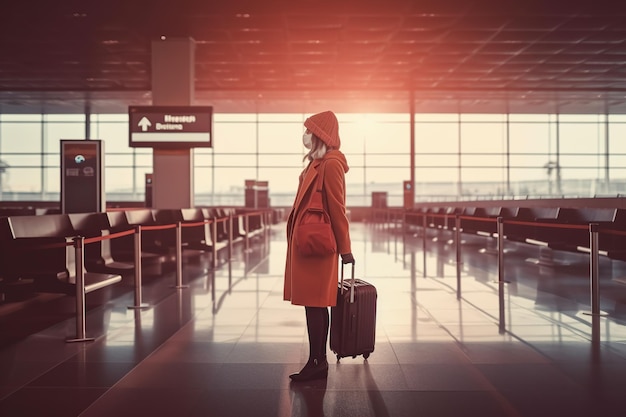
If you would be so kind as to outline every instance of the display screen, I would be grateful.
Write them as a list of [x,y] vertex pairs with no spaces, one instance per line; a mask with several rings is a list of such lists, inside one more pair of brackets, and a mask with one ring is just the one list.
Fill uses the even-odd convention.
[[212,106],[170,106],[166,107],[160,106],[129,106],[129,147],[148,147],[157,148],[164,147],[173,148],[196,147],[212,147],[213,113]]
[[95,175],[97,152],[98,150],[96,145],[87,141],[76,141],[62,140],[64,163],[64,175],[67,177],[90,177]]

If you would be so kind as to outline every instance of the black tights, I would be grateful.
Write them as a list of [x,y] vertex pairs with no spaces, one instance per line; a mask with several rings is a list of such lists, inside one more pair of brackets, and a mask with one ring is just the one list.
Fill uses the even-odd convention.
[[309,363],[314,359],[323,359],[326,355],[329,326],[329,315],[328,308],[324,307],[305,307],[309,344]]

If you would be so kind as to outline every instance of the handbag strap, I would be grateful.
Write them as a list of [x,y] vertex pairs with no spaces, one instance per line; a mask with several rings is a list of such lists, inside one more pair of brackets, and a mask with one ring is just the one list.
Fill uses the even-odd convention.
[[322,192],[323,186],[323,182],[325,171],[325,162],[322,162],[319,167],[317,182],[317,189],[316,191]]
[[325,162],[322,162],[319,167],[318,173],[318,177],[316,183],[316,188],[314,191],[309,207],[317,209],[323,210],[323,202],[322,198],[323,186],[323,182],[325,170]]

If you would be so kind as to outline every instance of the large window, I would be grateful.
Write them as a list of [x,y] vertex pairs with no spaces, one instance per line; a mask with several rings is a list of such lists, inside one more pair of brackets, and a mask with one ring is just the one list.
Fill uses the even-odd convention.
[[415,164],[416,168],[415,177],[415,192],[418,200],[441,199],[457,194],[460,189],[459,176],[460,159],[459,150],[459,116],[455,114],[424,114],[415,116],[416,123],[415,130]]
[[271,204],[281,206],[287,206],[293,203],[293,196],[298,184],[298,178],[304,166],[303,158],[306,152],[302,144],[303,124],[305,117],[300,114],[285,115],[273,114],[266,115],[259,115],[257,148],[258,152],[258,172],[257,177],[250,178],[264,181],[268,181],[271,193]]
[[[503,115],[493,114],[479,115],[461,115],[460,122],[460,151],[460,161],[461,195],[488,195],[492,194],[501,196],[506,188],[507,146],[506,126]],[[486,183],[490,185],[485,187]]]
[[556,153],[556,125],[554,117],[547,115],[509,115],[509,169],[510,193],[515,196],[524,197],[536,197],[544,195],[550,195],[557,191],[556,182],[557,175],[556,166],[557,162]]
[[560,115],[559,120],[559,163],[562,192],[569,195],[577,194],[581,196],[592,196],[603,192],[605,188],[603,175],[605,164],[605,131],[604,116],[592,115]]
[[91,139],[103,139],[105,155],[105,180],[104,187],[108,201],[130,201],[143,199],[144,193],[145,173],[152,171],[152,150],[148,148],[129,148],[128,143],[128,114],[104,114],[91,116]]
[[[480,198],[613,195],[626,193],[626,117],[617,115],[492,114],[415,114],[415,165],[416,197],[418,201]],[[105,152],[105,189],[108,201],[144,201],[145,175],[152,172],[152,150],[148,148],[129,148],[128,143],[128,114],[92,114],[86,126],[85,115],[18,115],[0,114],[0,199],[5,200],[28,200],[58,201],[60,188],[60,139],[84,139],[88,131],[91,139],[103,139]],[[193,150],[195,199],[197,205],[243,205],[245,180],[269,181],[271,203],[276,206],[289,206],[293,201],[306,153],[301,141],[306,114],[218,114],[214,122],[214,147]],[[338,114],[342,147],[350,166],[346,179],[349,206],[366,206],[371,204],[371,192],[387,192],[389,205],[402,205],[402,181],[410,179],[410,118],[408,114]]]
[[606,183],[606,194],[626,194],[626,126],[626,115],[609,115],[608,147],[607,152],[608,165],[605,169],[608,177]]

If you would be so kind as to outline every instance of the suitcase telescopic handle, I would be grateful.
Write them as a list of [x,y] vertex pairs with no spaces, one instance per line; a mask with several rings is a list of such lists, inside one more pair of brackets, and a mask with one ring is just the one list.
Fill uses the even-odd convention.
[[[355,267],[354,263],[351,263],[351,280],[352,282],[350,288],[350,303],[354,303],[354,297],[355,275]],[[344,271],[344,265],[345,264],[341,263],[341,285],[340,283],[341,291],[342,296],[343,294]]]

